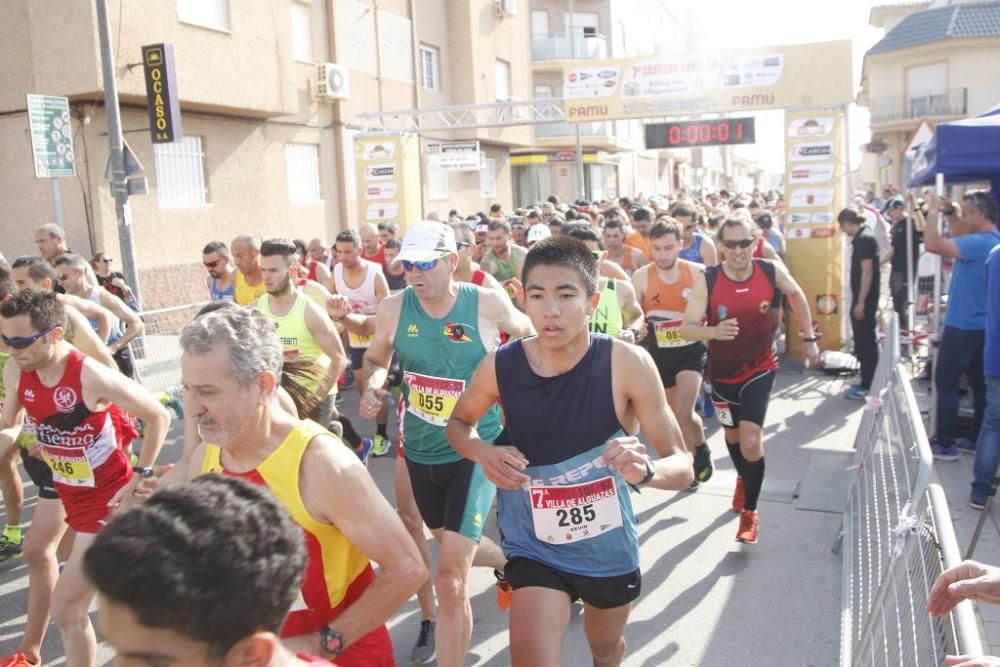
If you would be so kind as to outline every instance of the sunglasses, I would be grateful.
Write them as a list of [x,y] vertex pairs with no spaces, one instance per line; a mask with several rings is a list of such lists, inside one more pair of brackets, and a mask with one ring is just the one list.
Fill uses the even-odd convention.
[[214,268],[222,261],[221,257],[220,259],[218,259],[213,262],[205,262],[203,263],[206,268]]
[[110,258],[103,258],[97,261],[107,264],[111,264],[114,260]]
[[743,249],[747,249],[755,243],[754,239],[744,239],[739,241],[727,240],[721,241],[722,245],[727,248],[731,250],[738,248]]
[[412,271],[416,269],[422,272],[430,271],[437,265],[439,258],[425,261],[419,261],[413,262],[405,260],[401,260],[401,264],[404,270],[408,272]]
[[4,335],[0,337],[6,345],[12,349],[21,350],[29,347],[38,340],[52,331],[56,327],[50,327],[50,328],[28,337],[19,337],[9,338]]

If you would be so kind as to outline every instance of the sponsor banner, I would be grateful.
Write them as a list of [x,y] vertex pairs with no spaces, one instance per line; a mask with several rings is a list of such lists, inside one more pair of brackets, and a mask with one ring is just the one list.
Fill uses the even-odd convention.
[[[850,40],[834,41],[702,54],[666,55],[567,62],[562,69],[564,105],[568,121],[583,121],[680,115],[813,106],[839,106],[853,101],[853,80]],[[817,132],[815,126],[824,127],[821,119],[831,117],[828,112],[816,118],[814,124],[803,124],[794,131]],[[817,70],[825,74],[816,77]]]
[[448,171],[481,171],[481,159],[480,146],[478,141],[471,142],[437,143],[429,143],[426,147],[429,165]]
[[358,191],[357,209],[360,222],[392,222],[400,226],[400,230],[404,233],[408,226],[421,220],[421,189],[418,139],[410,134],[370,136],[358,135],[355,141],[355,169]]
[[[843,113],[828,111],[786,112],[786,200],[785,233],[788,240],[787,263],[793,276],[806,294],[819,295],[811,306],[813,318],[822,335],[820,344],[823,349],[839,349],[841,341],[841,317],[838,301],[844,285],[843,238],[838,232],[835,213],[843,207],[846,197],[843,187],[843,171],[846,158],[843,151]],[[801,345],[800,336],[788,336],[789,352],[797,354]]]

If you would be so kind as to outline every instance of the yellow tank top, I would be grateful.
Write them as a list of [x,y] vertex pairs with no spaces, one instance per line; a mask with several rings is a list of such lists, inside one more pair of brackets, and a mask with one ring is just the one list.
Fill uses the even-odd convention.
[[258,285],[249,285],[246,281],[245,276],[239,271],[237,271],[234,283],[234,297],[237,304],[244,306],[251,305],[259,298],[266,293],[266,287],[263,279]]
[[[322,350],[307,326],[305,320],[305,312],[309,298],[299,293],[294,304],[286,316],[280,317],[276,316],[270,309],[270,294],[264,294],[257,302],[257,309],[276,325],[276,332],[282,344],[285,359],[296,359],[301,358],[313,361],[325,371],[330,365],[330,359]],[[304,382],[305,387],[314,393],[318,387],[318,382]]]
[[300,593],[287,618],[281,634],[285,637],[313,632],[330,622],[359,597],[374,578],[368,559],[334,525],[321,523],[308,513],[301,496],[299,486],[299,472],[303,455],[310,442],[318,435],[324,434],[336,438],[314,422],[306,420],[299,422],[277,448],[255,469],[245,473],[226,472],[221,462],[221,448],[207,443],[201,467],[201,474],[218,473],[241,478],[251,483],[267,487],[305,533],[308,561]]

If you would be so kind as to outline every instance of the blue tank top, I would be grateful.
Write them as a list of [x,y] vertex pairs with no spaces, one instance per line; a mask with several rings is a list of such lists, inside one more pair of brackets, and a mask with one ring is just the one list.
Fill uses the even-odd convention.
[[227,290],[220,290],[217,285],[217,279],[212,278],[210,285],[210,295],[212,301],[218,301],[222,300],[231,301],[235,301],[235,282],[231,282]]
[[553,377],[540,377],[531,368],[520,339],[504,345],[496,352],[496,375],[507,426],[497,443],[516,446],[530,462],[525,472],[533,481],[528,490],[498,491],[498,523],[502,537],[501,546],[506,556],[529,558],[570,573],[594,577],[618,576],[636,570],[639,559],[636,523],[627,485],[622,476],[608,470],[600,459],[607,441],[625,434],[614,408],[611,377],[612,338],[591,332],[591,346],[581,361],[569,372]]
[[695,232],[694,236],[694,240],[691,246],[680,251],[678,256],[682,259],[693,262],[699,263],[703,263],[700,248],[705,236]]

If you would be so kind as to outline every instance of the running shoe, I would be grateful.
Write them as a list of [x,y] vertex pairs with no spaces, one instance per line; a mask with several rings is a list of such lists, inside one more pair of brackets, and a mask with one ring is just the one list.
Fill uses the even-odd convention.
[[981,500],[974,496],[970,496],[969,506],[975,510],[980,511],[985,509],[986,502],[985,498]]
[[18,651],[8,657],[4,657],[0,658],[0,667],[41,667],[41,661],[35,662],[30,662],[22,651]]
[[363,438],[359,449],[354,450],[356,454],[363,464],[367,467],[369,458],[373,447],[373,440],[370,438]]
[[694,455],[694,468],[695,480],[700,483],[707,482],[712,476],[714,472],[714,465],[711,454],[711,451],[707,443],[696,447]]
[[745,504],[745,490],[743,481],[741,477],[737,477],[736,485],[734,495],[732,501],[732,511],[738,513],[742,512]]
[[862,401],[866,399],[868,395],[868,391],[865,390],[859,386],[851,386],[845,394],[845,398],[852,400],[857,400]]
[[379,434],[374,435],[374,445],[371,452],[373,457],[378,457],[386,455],[389,451],[392,444],[387,437]]
[[955,444],[961,453],[975,454],[976,450],[976,441],[965,438],[957,438]]
[[756,511],[743,510],[740,515],[740,523],[737,535],[735,540],[748,544],[754,544],[758,542],[759,522],[759,518]]
[[349,365],[344,374],[341,378],[340,388],[345,390],[353,387],[355,382],[354,374],[352,370]]
[[704,407],[703,412],[703,416],[707,418],[715,417],[715,408],[709,395],[705,393]]
[[511,606],[513,590],[511,585],[505,578],[503,574],[497,570],[494,570],[494,575],[497,579],[496,588],[496,598],[498,607],[502,611],[507,611]]
[[0,562],[5,562],[12,559],[22,558],[22,540],[15,542],[11,540],[5,535],[0,535]]
[[435,629],[436,623],[432,620],[422,620],[418,637],[416,642],[411,651],[410,660],[411,664],[427,664],[433,662],[436,656],[435,637]]
[[959,460],[959,447],[954,443],[947,446],[936,443],[932,443],[931,446],[933,457],[935,460],[947,462]]

